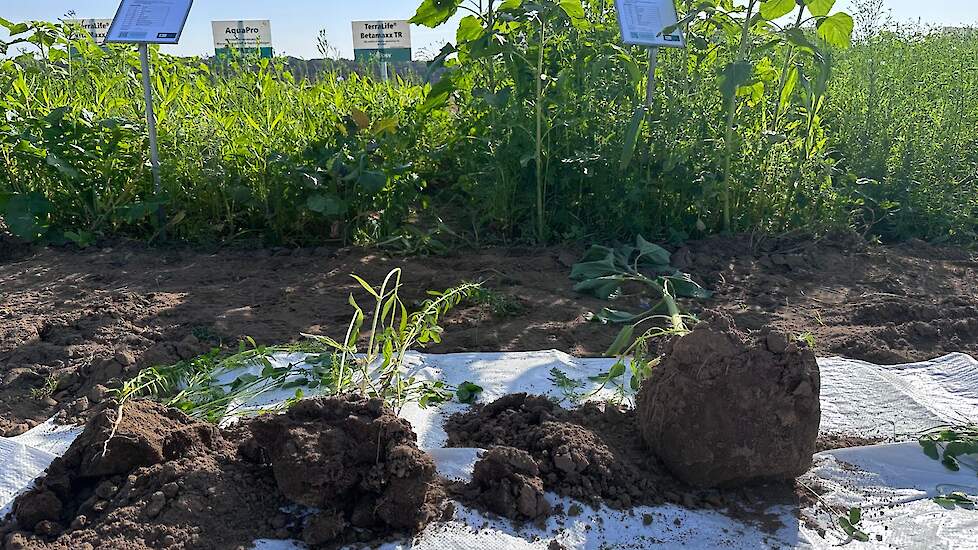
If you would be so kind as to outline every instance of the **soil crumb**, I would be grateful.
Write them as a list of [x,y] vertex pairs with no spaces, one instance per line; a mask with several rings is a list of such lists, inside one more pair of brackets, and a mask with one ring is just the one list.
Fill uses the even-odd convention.
[[643,383],[637,399],[642,437],[649,448],[675,476],[689,484],[702,487],[734,486],[758,481],[795,479],[811,467],[820,420],[820,377],[815,355],[807,345],[778,332],[762,330],[755,333],[741,332],[728,316],[709,311],[689,334],[675,337],[666,344],[661,361]]
[[437,477],[434,460],[416,446],[416,436],[407,420],[396,417],[381,400],[349,396],[344,398],[326,398],[303,400],[281,415],[257,419],[249,424],[260,461],[269,463],[279,488],[286,497],[295,503],[320,510],[303,529],[303,540],[311,545],[372,540],[395,533],[416,533],[430,522],[443,516],[447,509],[446,494]]
[[396,535],[411,535],[446,512],[446,501],[431,458],[417,448],[410,424],[397,418],[378,400],[343,397],[302,401],[285,414],[244,421],[222,432],[212,425],[193,420],[181,412],[150,401],[128,401],[116,423],[117,408],[108,402],[91,420],[63,457],[56,458],[33,489],[17,498],[10,515],[0,527],[6,549],[207,549],[248,548],[257,539],[304,539],[313,549],[386,540]]

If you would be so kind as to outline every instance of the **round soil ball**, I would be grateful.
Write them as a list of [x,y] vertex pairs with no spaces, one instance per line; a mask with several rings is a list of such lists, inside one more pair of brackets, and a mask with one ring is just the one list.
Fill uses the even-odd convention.
[[766,331],[751,335],[739,332],[728,317],[711,312],[691,333],[668,342],[662,360],[643,384],[637,402],[641,430],[644,441],[674,475],[686,483],[700,487],[728,487],[760,481],[791,479],[800,476],[811,467],[820,420],[820,375],[814,354],[805,344],[790,341],[784,334]]

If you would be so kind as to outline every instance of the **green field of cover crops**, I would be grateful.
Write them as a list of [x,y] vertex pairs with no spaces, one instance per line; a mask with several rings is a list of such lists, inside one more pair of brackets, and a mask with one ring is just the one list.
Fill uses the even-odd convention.
[[[973,241],[978,230],[978,33],[973,29],[906,28],[887,22],[879,0],[865,0],[850,14],[835,9],[833,0],[681,0],[678,6],[688,48],[661,50],[651,107],[646,106],[648,50],[623,45],[612,0],[423,1],[412,22],[425,26],[458,25],[456,36],[428,65],[383,83],[372,66],[350,71],[328,62],[304,71],[291,59],[237,59],[229,63],[151,53],[160,141],[163,193],[153,194],[137,54],[133,46],[100,47],[66,23],[0,21],[10,34],[0,48],[0,216],[7,230],[25,240],[90,245],[109,236],[225,243],[239,241],[294,245],[334,242],[397,246],[409,251],[430,251],[461,244],[536,243],[644,237],[675,241],[717,232],[851,229],[890,242],[914,238],[938,241]],[[164,228],[153,214],[162,205],[167,215]]]

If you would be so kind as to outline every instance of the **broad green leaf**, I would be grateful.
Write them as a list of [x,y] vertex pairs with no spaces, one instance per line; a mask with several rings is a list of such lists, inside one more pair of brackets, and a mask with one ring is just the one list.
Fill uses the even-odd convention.
[[416,13],[410,20],[410,22],[416,24],[434,28],[449,20],[457,11],[463,0],[424,0],[418,9]]
[[583,281],[574,286],[575,292],[590,294],[596,297],[604,300],[608,300],[617,292],[621,285],[621,281],[614,278],[597,278]]
[[687,274],[679,274],[672,276],[662,277],[661,280],[668,283],[669,289],[671,293],[678,297],[701,299],[710,299],[713,295],[711,291],[703,288],[698,284],[691,280]]
[[50,166],[53,167],[64,176],[70,179],[76,179],[79,175],[78,171],[76,170],[65,161],[53,153],[48,152],[46,159],[46,163]]
[[805,3],[811,14],[818,17],[827,16],[836,2],[836,0],[805,0]]
[[362,189],[367,193],[372,195],[381,191],[386,185],[388,180],[387,175],[382,172],[376,171],[363,171],[360,175],[358,182]]
[[853,507],[849,509],[849,514],[848,518],[851,525],[857,525],[861,520],[861,509],[857,507]]
[[808,38],[804,30],[797,28],[792,28],[785,32],[785,34],[791,44],[792,44],[803,51],[813,54],[817,52],[817,48]]
[[461,20],[456,34],[456,39],[459,44],[463,44],[478,39],[483,35],[485,31],[479,18],[473,15],[468,15]]
[[448,100],[455,89],[455,85],[451,78],[444,76],[438,82],[431,87],[426,96],[424,101],[419,108],[419,111],[424,114],[428,113],[447,104]]
[[619,168],[623,172],[627,169],[630,164],[634,154],[641,128],[646,116],[646,110],[644,105],[635,108],[626,131]]
[[926,456],[927,456],[934,460],[939,460],[940,457],[936,442],[929,440],[921,440],[920,443]]
[[817,35],[827,43],[833,46],[841,48],[847,48],[851,45],[854,22],[851,16],[842,12],[840,12],[819,21],[817,28]]
[[666,250],[660,246],[649,242],[640,235],[636,236],[636,247],[640,255],[641,263],[646,264],[652,264],[653,267],[669,267],[671,260],[671,254]]
[[616,324],[625,323],[632,323],[647,315],[648,312],[644,312],[635,314],[624,311],[605,308],[594,315],[594,319],[604,323],[612,323]]
[[760,10],[761,16],[767,20],[775,20],[793,11],[797,5],[796,0],[764,0],[761,5]]
[[456,394],[457,398],[460,403],[470,404],[475,402],[478,396],[483,390],[483,388],[469,381],[465,381],[457,387]]
[[42,238],[48,230],[48,221],[47,216],[52,210],[52,205],[44,196],[35,192],[30,193],[8,195],[0,215],[9,230],[15,235],[29,241],[36,241]]
[[749,81],[753,73],[753,67],[751,63],[744,61],[738,61],[727,64],[720,75],[720,89],[725,99],[729,100],[735,97],[738,89]]
[[584,9],[581,0],[559,0],[558,5],[570,19],[583,19],[585,15]]

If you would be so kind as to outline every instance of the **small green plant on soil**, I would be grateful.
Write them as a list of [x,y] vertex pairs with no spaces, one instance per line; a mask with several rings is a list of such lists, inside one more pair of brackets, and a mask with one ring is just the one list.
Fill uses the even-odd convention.
[[[442,292],[429,291],[429,297],[410,313],[400,296],[401,272],[399,268],[390,272],[381,285],[375,288],[361,278],[353,276],[375,301],[371,315],[366,347],[359,348],[366,315],[352,294],[348,300],[354,312],[341,341],[324,336],[306,335],[304,341],[292,344],[264,346],[249,338],[240,343],[236,353],[229,355],[219,348],[196,358],[169,366],[147,368],[125,383],[116,393],[119,419],[126,401],[135,397],[153,397],[194,417],[216,422],[226,417],[242,414],[244,404],[265,393],[280,390],[296,390],[288,402],[259,411],[268,412],[287,407],[304,396],[305,391],[330,394],[353,392],[385,399],[397,410],[411,400],[425,407],[455,399],[465,403],[472,403],[483,389],[468,381],[455,387],[440,381],[421,381],[405,373],[405,355],[411,348],[441,342],[440,318],[480,287],[474,283],[465,283]],[[284,364],[275,358],[287,357],[293,354],[302,354],[295,361]],[[243,369],[250,370],[231,379],[229,375]]]
[[824,509],[824,510],[834,518],[832,525],[842,531],[850,540],[855,540],[861,542],[868,542],[870,538],[868,534],[861,529],[862,515],[862,510],[858,507],[851,507],[845,512],[829,504],[820,496],[818,492],[799,480],[799,484],[811,494]]
[[570,378],[562,371],[555,367],[550,370],[549,380],[564,394],[564,399],[574,402],[581,402],[587,395],[582,391],[585,386],[584,382]]
[[33,399],[40,400],[52,396],[57,386],[58,380],[54,375],[50,375],[45,380],[42,386],[32,389],[30,394]]
[[516,298],[510,295],[485,287],[478,287],[472,294],[468,301],[477,305],[484,306],[488,308],[494,316],[501,317],[517,317],[525,313],[526,307]]

